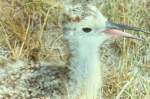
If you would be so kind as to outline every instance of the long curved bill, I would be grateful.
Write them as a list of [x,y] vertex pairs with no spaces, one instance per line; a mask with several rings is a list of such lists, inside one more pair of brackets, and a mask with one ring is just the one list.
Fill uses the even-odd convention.
[[113,23],[109,21],[107,21],[106,24],[106,30],[104,32],[114,37],[118,37],[121,36],[129,38],[131,38],[139,40],[143,40],[143,39],[128,33],[121,31],[124,30],[132,30],[138,32],[150,33],[144,30],[139,28],[126,25],[123,24],[119,24]]

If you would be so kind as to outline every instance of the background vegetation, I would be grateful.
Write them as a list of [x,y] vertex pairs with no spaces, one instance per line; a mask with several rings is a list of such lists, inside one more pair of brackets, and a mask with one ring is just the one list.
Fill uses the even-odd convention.
[[[13,67],[9,64],[15,63],[19,60],[26,62],[30,66],[34,66],[32,64],[39,63],[37,64],[48,63],[54,64],[56,63],[61,65],[66,63],[68,55],[68,52],[66,46],[63,42],[62,37],[62,31],[61,16],[63,9],[62,1],[50,0],[0,0],[0,69],[0,87],[8,81],[6,77],[5,81],[3,75],[5,75],[4,69],[11,71]],[[122,38],[115,40],[107,41],[101,49],[101,59],[104,64],[104,75],[103,96],[107,99],[150,99],[150,43],[150,34],[127,31],[128,32],[143,38],[146,40],[140,41],[129,39]],[[145,30],[150,31],[150,1],[148,0],[99,0],[97,6],[103,14],[111,20],[115,22],[122,23],[144,28]],[[0,97],[5,92],[0,89],[0,93]],[[23,64],[24,68],[28,68],[29,67]],[[20,73],[19,71],[15,71],[16,74]],[[80,0],[76,0],[76,2],[80,2]],[[6,95],[7,97],[11,96]],[[13,73],[6,73],[11,74]]]

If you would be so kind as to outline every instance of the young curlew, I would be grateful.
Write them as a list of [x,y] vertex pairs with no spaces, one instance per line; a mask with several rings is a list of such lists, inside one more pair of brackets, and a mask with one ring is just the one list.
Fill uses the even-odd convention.
[[68,60],[68,64],[65,66],[42,66],[33,69],[32,73],[28,75],[28,77],[22,79],[25,80],[24,87],[25,85],[28,90],[24,92],[27,93],[29,98],[41,98],[43,97],[47,99],[101,99],[100,91],[102,84],[102,77],[101,70],[102,66],[99,60],[99,49],[105,40],[115,37],[121,36],[138,39],[141,39],[137,37],[127,33],[120,31],[120,29],[131,29],[137,31],[141,31],[134,28],[124,25],[111,23],[103,16],[95,6],[87,5],[77,5],[73,6],[68,6],[66,9],[63,19],[64,40],[66,41],[70,50],[70,57]]

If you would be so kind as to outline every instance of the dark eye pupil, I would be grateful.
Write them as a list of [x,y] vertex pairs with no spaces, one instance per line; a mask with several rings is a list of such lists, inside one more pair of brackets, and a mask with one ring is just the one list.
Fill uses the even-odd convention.
[[92,29],[88,27],[85,27],[81,29],[85,32],[91,32],[92,30]]

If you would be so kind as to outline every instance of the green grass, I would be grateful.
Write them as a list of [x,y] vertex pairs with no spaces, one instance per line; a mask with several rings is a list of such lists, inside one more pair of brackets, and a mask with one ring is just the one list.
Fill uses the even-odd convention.
[[[0,57],[1,55],[0,63],[2,67],[10,60],[17,60],[19,59],[24,60],[28,60],[29,62],[52,61],[56,62],[65,63],[67,59],[68,55],[67,51],[66,46],[62,41],[62,30],[61,17],[63,5],[61,3],[54,0],[13,0],[8,2],[5,0],[1,0],[0,3],[0,50]],[[121,38],[116,40],[113,40],[105,44],[101,51],[102,55],[102,60],[105,65],[104,70],[105,71],[104,75],[103,96],[107,99],[150,99],[150,79],[149,75],[150,67],[150,34],[139,33],[130,31],[126,31],[145,39],[145,41],[140,41],[129,39],[125,39]],[[141,27],[150,32],[150,1],[148,0],[138,1],[140,0],[105,0],[105,2],[100,2],[97,6],[108,19],[119,23],[130,24],[134,26]],[[6,51],[6,53],[3,52]]]

